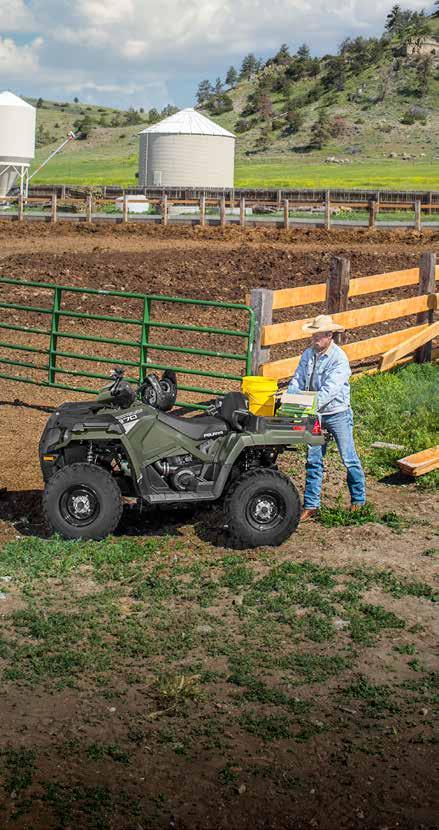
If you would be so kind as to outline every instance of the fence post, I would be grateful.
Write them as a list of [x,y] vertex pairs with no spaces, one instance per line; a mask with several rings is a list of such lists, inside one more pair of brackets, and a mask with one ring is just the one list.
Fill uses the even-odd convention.
[[415,204],[415,228],[417,231],[421,231],[421,201],[416,199]]
[[241,195],[240,200],[240,227],[244,229],[246,222],[246,214],[245,201],[245,197]]
[[124,224],[128,222],[128,203],[127,196],[124,192],[123,201],[123,215],[122,220]]
[[52,206],[51,217],[51,221],[53,224],[57,223],[57,193],[55,189],[52,195]]
[[253,352],[252,357],[252,375],[258,375],[260,366],[270,361],[270,349],[266,347],[261,347],[261,340],[263,327],[272,323],[273,293],[272,289],[264,289],[258,288],[252,290],[250,296],[250,304],[254,310],[255,318],[255,335]]
[[166,193],[164,193],[162,199],[162,224],[167,227],[168,221],[168,197]]
[[86,221],[89,223],[93,222],[92,221],[92,198],[93,198],[91,193],[90,192],[87,196],[86,211]]
[[277,192],[277,204],[279,209],[281,208],[282,202],[282,190],[279,189]]
[[20,194],[18,201],[18,220],[20,221],[24,221],[24,208],[25,200],[23,194]]
[[[436,289],[436,254],[432,253],[423,253],[420,258],[419,273],[419,285],[418,294],[422,295],[426,294],[435,295]],[[432,351],[432,342],[430,341],[415,351],[415,362],[422,363],[431,361]],[[434,322],[435,316],[434,306],[429,309],[428,311],[418,313],[416,320],[417,325],[428,323],[430,325]]]
[[206,198],[204,193],[203,193],[200,198],[200,208],[199,206],[200,214],[200,226],[204,227],[205,225],[205,216]]
[[285,230],[289,230],[289,200],[285,198],[284,203],[284,228]]
[[378,204],[377,200],[371,200],[369,203],[369,229],[376,229],[376,220]]
[[[350,260],[342,257],[335,257],[331,260],[330,271],[327,281],[326,300],[326,312],[330,315],[347,310],[350,279]],[[341,346],[346,340],[346,336],[344,332],[334,334],[334,341]]]
[[220,199],[220,225],[221,227],[225,227],[226,223],[226,205],[225,194],[223,194]]
[[325,195],[324,218],[324,226],[326,230],[330,230],[331,226],[331,209],[330,196],[330,192],[331,191],[327,190]]

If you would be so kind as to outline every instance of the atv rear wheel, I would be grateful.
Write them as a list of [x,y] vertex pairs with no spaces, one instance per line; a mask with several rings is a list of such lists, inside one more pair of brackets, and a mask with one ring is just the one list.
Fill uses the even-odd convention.
[[300,516],[300,500],[296,488],[288,478],[276,470],[265,469],[253,469],[243,474],[233,485],[226,498],[225,505],[226,519],[233,545],[239,548],[246,548],[262,546],[277,546],[287,539],[297,526]]
[[116,528],[121,518],[123,506],[122,494],[117,484],[107,471],[96,465],[88,463],[76,463],[62,468],[49,479],[44,492],[43,505],[49,523],[55,532],[67,539],[102,539]]

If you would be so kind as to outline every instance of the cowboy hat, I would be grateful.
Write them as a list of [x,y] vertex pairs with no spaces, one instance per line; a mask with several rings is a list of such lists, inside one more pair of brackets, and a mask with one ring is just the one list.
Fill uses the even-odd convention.
[[318,315],[309,322],[302,326],[302,331],[312,334],[320,332],[329,332],[344,331],[343,327],[334,321],[330,315],[321,314]]

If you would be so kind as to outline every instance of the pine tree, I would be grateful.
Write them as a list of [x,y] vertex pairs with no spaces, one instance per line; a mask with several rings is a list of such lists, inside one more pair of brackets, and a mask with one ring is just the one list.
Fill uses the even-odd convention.
[[259,63],[254,54],[251,53],[244,57],[241,68],[240,75],[241,79],[249,79],[257,73],[259,67]]
[[273,63],[280,65],[287,65],[291,59],[291,54],[290,56],[288,45],[285,43],[283,43],[273,59]]
[[432,78],[433,60],[431,55],[423,55],[418,58],[416,65],[416,72],[419,88],[418,92],[422,95],[428,94],[430,83]]
[[179,111],[178,107],[174,106],[175,105],[167,104],[163,109],[160,114],[160,118],[165,118],[177,113]]
[[260,97],[259,102],[259,113],[261,117],[264,121],[268,121],[272,118],[273,114],[273,108],[272,101],[269,95],[265,92],[263,92]]
[[256,139],[255,146],[257,149],[262,150],[268,149],[272,140],[271,124],[268,122],[266,122],[260,131],[258,138]]
[[293,108],[289,107],[287,111],[286,118],[286,128],[287,132],[293,134],[299,131],[304,122],[304,118],[300,111]]
[[311,58],[310,50],[307,44],[302,44],[297,51],[297,55],[300,59],[307,60]]
[[331,126],[327,115],[323,112],[321,112],[318,119],[314,124],[311,130],[311,137],[310,146],[315,149],[321,149],[328,142],[331,137]]
[[213,91],[209,80],[205,79],[199,83],[196,98],[197,96],[197,101],[198,105],[202,106],[208,102],[211,96]]
[[398,28],[401,23],[402,18],[403,14],[400,5],[394,5],[388,15],[386,19],[385,30],[393,34]]
[[238,80],[238,73],[234,66],[230,66],[226,76],[225,82],[228,87],[233,88],[235,87]]

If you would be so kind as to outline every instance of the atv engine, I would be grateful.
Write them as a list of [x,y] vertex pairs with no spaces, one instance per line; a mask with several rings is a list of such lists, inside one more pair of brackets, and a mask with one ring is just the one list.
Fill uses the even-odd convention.
[[157,462],[153,465],[156,470],[171,488],[177,491],[195,491],[203,469],[203,464],[196,460],[191,454],[186,454],[167,458]]

